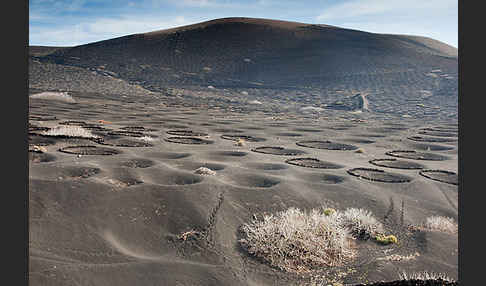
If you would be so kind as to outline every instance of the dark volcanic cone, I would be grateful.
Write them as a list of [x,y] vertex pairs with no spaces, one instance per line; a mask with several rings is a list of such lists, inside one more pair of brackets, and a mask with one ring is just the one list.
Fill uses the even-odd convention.
[[[129,83],[151,91],[175,96],[180,93],[173,89],[210,88],[212,93],[231,88],[259,89],[264,98],[273,98],[272,91],[278,90],[290,93],[290,99],[318,110],[325,108],[343,111],[369,111],[381,113],[449,118],[457,116],[458,72],[458,49],[426,37],[370,33],[331,26],[252,18],[224,18],[176,28],[126,36],[73,47],[56,49],[42,49],[45,53],[36,52],[33,46],[29,64],[29,85],[59,89],[87,89],[97,92],[109,90],[115,94],[127,90],[120,85]],[[84,81],[74,88],[61,71],[71,73],[75,70]],[[218,99],[227,102],[236,97],[241,105],[249,101],[247,97],[230,94],[217,94]],[[43,64],[59,71],[46,73]],[[189,95],[200,100],[199,96]],[[281,98],[280,104],[286,104]]]
[[370,77],[380,78],[385,75],[396,84],[401,72],[421,73],[423,80],[429,80],[431,84],[437,80],[431,77],[424,77],[424,73],[437,69],[449,74],[457,74],[457,49],[435,40],[422,37],[370,33],[325,25],[314,25],[302,23],[250,18],[224,18],[176,28],[126,36],[69,48],[58,49],[47,55],[36,58],[59,64],[79,66],[84,67],[113,76],[159,87],[167,85],[197,85],[262,87],[267,86],[292,87],[299,85],[311,85],[324,86],[348,80],[350,76],[373,73]]

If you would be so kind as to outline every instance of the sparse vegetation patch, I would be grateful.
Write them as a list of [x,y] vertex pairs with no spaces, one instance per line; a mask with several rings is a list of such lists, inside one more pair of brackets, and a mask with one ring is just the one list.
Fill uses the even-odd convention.
[[259,220],[255,215],[252,221],[241,226],[242,237],[239,241],[240,245],[250,254],[268,263],[272,266],[285,271],[297,273],[311,272],[322,267],[338,266],[353,259],[356,255],[356,251],[352,246],[352,239],[358,239],[365,240],[371,237],[376,238],[385,237],[386,242],[397,243],[396,237],[392,235],[388,236],[383,236],[384,226],[373,216],[371,212],[363,209],[349,208],[342,212],[331,208],[316,208],[307,212],[293,207],[284,211],[265,215]]
[[90,131],[79,126],[73,125],[63,125],[65,126],[60,126],[53,128],[50,129],[41,133],[41,134],[46,136],[63,137],[82,138],[86,138],[90,139],[94,138],[98,138],[98,136],[91,133]]
[[30,98],[35,99],[58,100],[70,103],[74,103],[76,102],[74,98],[66,92],[42,92],[30,96]]
[[455,282],[455,280],[447,276],[446,274],[442,273],[437,273],[425,271],[420,272],[408,273],[404,272],[400,273],[400,279],[405,280],[424,280],[422,281],[429,280],[441,280],[449,282]]
[[452,233],[456,233],[458,230],[458,226],[456,222],[455,222],[453,218],[441,216],[432,216],[427,218],[423,224],[418,228],[421,228],[427,230],[445,232]]
[[244,237],[239,242],[249,253],[269,263],[275,267],[288,272],[308,272],[316,268],[340,265],[346,260],[353,258],[355,254],[350,245],[348,231],[340,225],[335,215],[328,216],[324,215],[318,210],[313,210],[307,213],[297,208],[291,208],[273,215],[265,215],[261,221],[255,220],[242,226]]

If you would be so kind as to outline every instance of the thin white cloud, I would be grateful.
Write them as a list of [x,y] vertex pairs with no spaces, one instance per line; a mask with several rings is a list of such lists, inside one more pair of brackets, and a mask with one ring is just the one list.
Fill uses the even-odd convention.
[[207,0],[181,0],[183,1],[178,1],[178,3],[184,5],[182,6],[200,7],[204,7],[213,6],[217,4],[218,3]]
[[70,0],[72,1],[63,5],[63,8],[65,11],[72,12],[80,10],[86,2],[86,0]]
[[73,46],[133,34],[142,33],[190,24],[183,16],[162,19],[157,17],[133,16],[124,16],[119,18],[102,18],[91,20],[72,25],[51,27],[34,27],[30,28],[29,45]]
[[77,12],[83,9],[87,1],[88,0],[81,0],[59,1],[42,1],[36,0],[38,1],[29,1],[29,13],[33,12],[42,13],[47,15],[51,15],[59,13],[72,12]]
[[458,4],[456,0],[411,0],[407,1],[397,0],[353,0],[340,3],[329,7],[315,18],[320,23],[333,25],[341,27],[377,33],[404,34],[430,37],[457,47],[457,22]]
[[372,16],[395,13],[399,14],[418,15],[440,13],[454,8],[457,9],[457,0],[410,0],[406,1],[400,0],[354,0],[340,3],[329,7],[316,17],[317,20],[350,19],[349,18],[368,16]]
[[102,18],[92,22],[85,23],[83,24],[89,32],[97,34],[114,34],[118,35],[127,34],[143,33],[151,31],[169,28],[176,26],[182,26],[188,23],[184,17],[180,16],[165,20],[161,20],[160,18],[132,17],[125,16],[119,19]]
[[389,23],[383,26],[383,23],[370,21],[368,22],[344,22],[339,26],[346,28],[353,29],[375,33],[409,35],[424,36],[444,42],[457,48],[458,47],[457,28],[451,27],[452,25],[441,27],[437,27],[431,23],[418,23],[402,22],[398,21],[393,23]]
[[168,4],[173,7],[186,8],[197,8],[230,9],[243,9],[251,7],[255,5],[254,3],[243,3],[235,1],[219,0],[152,0],[152,6],[158,8],[162,5],[166,5]]

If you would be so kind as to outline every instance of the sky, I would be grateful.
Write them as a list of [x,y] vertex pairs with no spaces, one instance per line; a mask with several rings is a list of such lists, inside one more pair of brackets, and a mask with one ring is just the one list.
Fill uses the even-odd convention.
[[314,24],[324,24],[376,33],[415,35],[429,37],[458,48],[458,0],[326,0],[245,0],[139,0],[29,0],[29,45],[50,46],[75,46],[133,34],[172,28],[225,17],[248,17],[274,19]]

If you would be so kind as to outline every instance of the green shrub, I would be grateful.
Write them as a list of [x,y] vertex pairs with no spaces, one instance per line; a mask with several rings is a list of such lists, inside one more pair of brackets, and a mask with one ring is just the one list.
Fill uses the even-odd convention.
[[332,208],[327,208],[323,210],[323,214],[327,216],[329,216],[337,212],[336,211],[336,210]]
[[398,243],[398,239],[393,235],[384,236],[384,235],[379,234],[375,236],[375,240],[380,243],[385,245],[392,244],[392,243],[396,244]]

